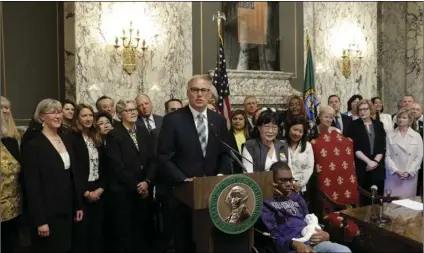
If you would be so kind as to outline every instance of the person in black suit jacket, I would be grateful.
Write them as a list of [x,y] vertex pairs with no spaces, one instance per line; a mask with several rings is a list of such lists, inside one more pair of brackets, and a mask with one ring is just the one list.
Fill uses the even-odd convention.
[[[222,145],[218,139],[228,142],[229,134],[224,117],[210,110],[206,109],[211,93],[211,80],[209,76],[205,75],[198,75],[191,78],[188,83],[187,94],[189,101],[189,105],[172,113],[165,115],[159,136],[158,145],[158,158],[160,163],[160,167],[164,172],[169,183],[174,186],[185,182],[192,181],[194,177],[214,176],[221,174],[228,174],[230,160],[227,154],[228,150]],[[176,243],[182,243],[182,245],[176,245],[177,249],[183,252],[193,252],[191,237],[191,215],[188,208],[181,203],[178,214],[182,216],[177,222],[183,222],[176,228],[185,229],[176,234],[183,237],[176,240]],[[199,135],[205,137],[205,141],[199,141]],[[198,132],[197,127],[199,127],[200,135]]]
[[117,252],[149,252],[146,237],[150,229],[146,224],[148,224],[148,215],[149,187],[154,180],[155,170],[154,156],[151,138],[147,130],[136,125],[137,115],[137,109],[135,101],[131,100],[124,101],[120,100],[116,105],[117,113],[121,120],[121,123],[116,125],[113,130],[108,133],[106,141],[106,154],[109,165],[110,174],[108,179],[110,199],[114,206],[113,217],[114,229],[117,249],[113,250]]
[[347,136],[348,130],[348,129],[352,120],[352,118],[346,115],[342,114],[341,115],[340,109],[341,103],[340,98],[336,95],[330,95],[328,99],[328,105],[330,105],[335,111],[335,116],[333,121],[332,126],[337,128],[342,131],[343,135]]
[[42,127],[41,134],[36,135],[26,146],[22,155],[22,168],[24,171],[24,181],[26,189],[26,200],[28,203],[30,219],[32,223],[32,237],[31,241],[35,252],[69,252],[71,248],[72,228],[72,219],[76,209],[75,221],[81,221],[83,217],[79,186],[75,176],[76,163],[71,141],[70,139],[58,134],[58,130],[61,125],[62,111],[61,102],[51,99],[44,99],[38,104],[33,118],[38,120]]
[[[353,140],[354,144],[355,160],[356,172],[359,186],[365,190],[370,191],[371,185],[376,185],[378,188],[378,195],[384,195],[384,185],[385,173],[384,160],[386,145],[386,134],[382,122],[376,120],[372,120],[371,116],[373,112],[373,105],[370,100],[362,100],[358,102],[356,109],[360,118],[352,122],[347,135],[349,137]],[[370,204],[370,200],[367,198],[361,197],[361,205],[366,205]]]
[[137,124],[141,127],[143,127],[149,130],[149,132],[154,129],[159,128],[160,130],[162,123],[163,117],[155,114],[152,114],[152,103],[149,97],[145,94],[141,94],[136,97],[136,101],[139,115],[138,114]]
[[103,193],[105,188],[104,161],[101,137],[93,122],[94,118],[94,112],[91,106],[80,104],[75,107],[75,112],[72,127],[71,137],[73,141],[72,144],[77,164],[76,174],[81,186],[81,195],[83,199],[83,203],[85,214],[84,220],[80,224],[76,224],[74,232],[74,252],[101,252],[102,229],[104,213],[104,204]]

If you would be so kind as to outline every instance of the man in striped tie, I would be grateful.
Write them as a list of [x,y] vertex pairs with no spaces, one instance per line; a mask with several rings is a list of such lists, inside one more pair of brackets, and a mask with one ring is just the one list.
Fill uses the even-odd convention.
[[[218,139],[228,142],[230,136],[226,126],[226,121],[224,117],[217,113],[207,109],[208,102],[211,96],[211,89],[212,81],[210,77],[206,75],[196,75],[189,80],[187,87],[187,95],[189,102],[188,106],[182,108],[174,112],[164,116],[163,122],[158,141],[158,158],[160,166],[161,174],[169,182],[168,185],[173,186],[186,182],[193,181],[195,177],[214,176],[221,174],[229,174],[230,170],[230,159],[227,148]],[[180,202],[175,209],[177,216],[174,220],[176,223],[174,227],[182,230],[175,233],[175,240],[177,252],[195,252],[192,245],[192,232],[188,233],[183,231],[191,231],[192,227],[191,220],[191,213],[189,209]]]

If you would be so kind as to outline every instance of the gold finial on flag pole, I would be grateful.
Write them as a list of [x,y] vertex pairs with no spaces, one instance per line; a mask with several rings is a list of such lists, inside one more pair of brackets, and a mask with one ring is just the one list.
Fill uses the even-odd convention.
[[306,47],[305,51],[307,51],[310,45],[310,38],[308,32],[306,35]]
[[218,26],[218,36],[221,36],[221,26],[222,20],[226,21],[226,17],[224,13],[220,11],[217,11],[216,14],[213,15],[213,21],[217,20],[216,21]]

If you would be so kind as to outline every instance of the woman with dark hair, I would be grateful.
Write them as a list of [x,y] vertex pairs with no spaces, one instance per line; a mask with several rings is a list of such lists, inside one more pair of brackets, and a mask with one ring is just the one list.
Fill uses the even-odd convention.
[[101,145],[102,143],[99,131],[94,124],[94,112],[91,106],[83,104],[78,104],[75,108],[75,113],[72,128],[72,142],[77,165],[77,169],[76,174],[81,186],[81,194],[83,198],[83,204],[85,212],[85,217],[82,223],[76,225],[74,233],[75,238],[74,245],[75,252],[100,252],[101,246],[102,230],[104,207],[104,203],[102,195],[105,187],[105,177],[103,171],[104,160]]
[[363,99],[363,98],[360,94],[356,94],[352,96],[351,96],[347,103],[347,109],[348,111],[342,114],[352,117],[352,120],[358,119],[359,117],[356,113],[356,105],[359,101]]
[[237,146],[237,148],[241,154],[242,151],[242,144],[243,144],[249,139],[248,120],[247,114],[243,110],[239,109],[238,109],[233,112],[233,114],[232,112],[230,133],[234,136]]
[[64,99],[62,102],[62,107],[63,115],[62,126],[67,129],[72,127],[72,121],[74,117],[75,103],[67,99]]
[[383,113],[384,109],[382,101],[380,97],[373,97],[371,100],[372,104],[373,103],[375,110],[375,114],[374,119],[382,122],[385,130],[387,134],[391,132],[393,129],[393,125],[392,116],[389,114]]
[[113,129],[112,122],[112,118],[109,113],[105,112],[97,112],[95,115],[95,126],[97,129],[102,139],[104,145],[105,143],[106,136],[109,131]]
[[313,150],[311,145],[308,141],[307,130],[307,126],[308,122],[304,119],[300,118],[295,118],[290,121],[288,126],[288,130],[284,138],[287,143],[289,147],[288,151],[289,155],[289,160],[288,164],[292,171],[293,176],[296,181],[294,184],[295,191],[301,191],[304,193],[306,190],[306,186],[313,172],[314,164],[314,157]]
[[260,171],[268,171],[272,164],[279,161],[283,161],[288,162],[288,147],[287,143],[276,139],[278,132],[278,114],[268,108],[266,111],[261,112],[252,134],[252,138],[244,143],[242,148],[243,164],[248,173]]
[[283,139],[288,131],[288,126],[292,119],[297,118],[307,120],[308,124],[307,125],[307,133],[308,141],[314,139],[318,135],[318,131],[317,126],[315,122],[307,119],[306,111],[304,105],[304,101],[300,96],[294,95],[289,98],[288,104],[289,108],[285,114],[282,114],[286,116],[281,119],[280,126],[280,131],[277,139]]

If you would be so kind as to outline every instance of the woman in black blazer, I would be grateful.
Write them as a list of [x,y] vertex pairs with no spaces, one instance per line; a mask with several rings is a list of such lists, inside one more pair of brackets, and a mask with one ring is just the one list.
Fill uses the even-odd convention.
[[[383,125],[380,121],[372,120],[371,115],[373,115],[374,110],[373,105],[370,100],[362,100],[357,103],[356,112],[360,118],[353,121],[348,131],[348,136],[353,140],[354,144],[355,160],[356,172],[359,186],[365,190],[370,191],[371,186],[376,185],[378,188],[378,194],[383,196],[384,190],[384,182],[385,176],[384,159],[386,144],[386,133]],[[370,203],[369,199],[365,197],[361,197],[361,205],[366,205]]]
[[77,252],[101,252],[102,229],[104,214],[104,203],[103,194],[105,187],[105,176],[103,172],[104,160],[103,156],[102,141],[99,133],[97,129],[94,125],[94,112],[91,106],[80,104],[75,107],[75,112],[72,124],[72,137],[73,141],[72,146],[74,150],[77,166],[76,174],[81,186],[81,196],[83,200],[85,215],[83,222],[75,225],[74,244],[74,250]]
[[81,221],[83,217],[83,213],[78,192],[78,187],[75,178],[75,169],[76,165],[72,147],[72,141],[58,134],[58,130],[61,126],[62,112],[61,102],[53,99],[44,99],[37,106],[34,117],[42,126],[41,134],[36,135],[26,146],[22,155],[22,165],[24,181],[26,188],[26,200],[28,205],[31,224],[32,244],[34,252],[68,252],[71,250],[72,228],[72,218],[76,221]]
[[148,226],[149,188],[153,182],[153,179],[155,174],[153,145],[148,130],[145,128],[136,126],[137,114],[137,107],[135,101],[131,100],[124,101],[120,100],[116,105],[116,111],[122,122],[117,123],[112,130],[108,133],[106,141],[106,153],[110,175],[108,179],[109,187],[110,200],[113,204],[112,217],[116,243],[114,243],[117,248],[113,249],[114,252],[149,252],[146,238],[153,229]]

